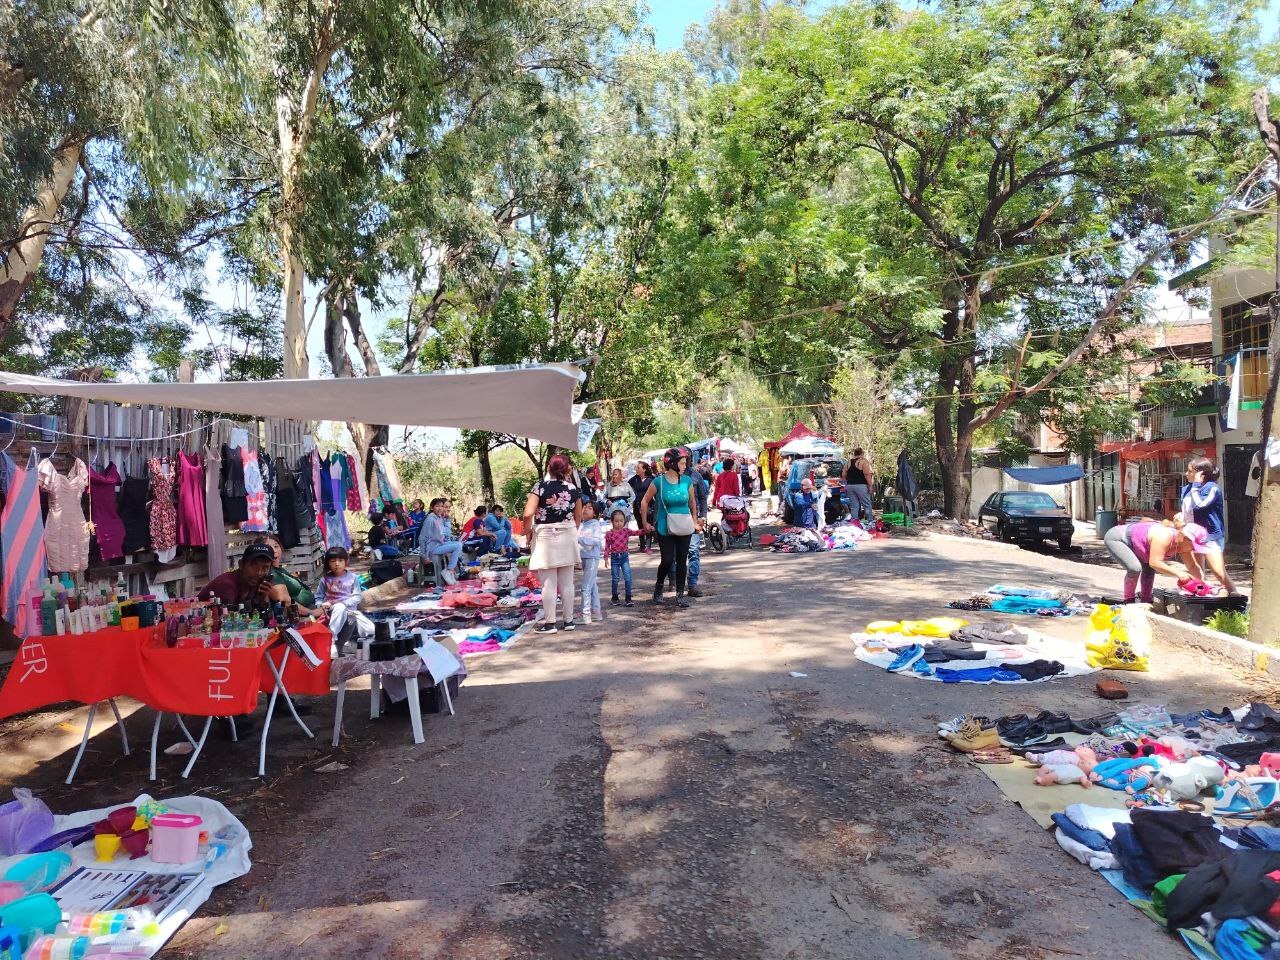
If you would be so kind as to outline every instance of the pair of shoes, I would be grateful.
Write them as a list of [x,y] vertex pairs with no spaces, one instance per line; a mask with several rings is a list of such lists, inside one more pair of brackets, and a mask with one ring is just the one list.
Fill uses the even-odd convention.
[[557,633],[557,627],[555,624],[545,623],[535,628],[535,632],[541,634],[552,634]]
[[994,729],[985,729],[967,737],[960,734],[949,734],[944,737],[954,749],[967,753],[973,753],[980,750],[996,748],[1001,746],[999,737]]
[[564,623],[562,629],[567,632],[574,631],[577,627],[577,623],[571,620]]
[[688,602],[683,595],[677,594],[675,604],[678,608],[687,609],[689,606]]
[[616,606],[620,604],[620,600],[616,595],[611,598],[611,604]]
[[633,600],[630,598],[626,598],[624,606],[629,608],[634,606]]
[[688,597],[699,598],[703,597],[703,592],[698,587],[694,586],[695,587],[689,587],[686,594]]

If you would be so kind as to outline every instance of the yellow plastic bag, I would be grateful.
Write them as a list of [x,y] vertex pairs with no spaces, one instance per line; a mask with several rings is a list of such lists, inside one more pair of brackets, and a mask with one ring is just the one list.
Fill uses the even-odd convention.
[[919,636],[945,638],[961,628],[968,625],[968,621],[960,618],[943,616],[921,621],[916,620],[892,621],[875,621],[867,625],[865,632],[869,634],[901,634],[905,636]]
[[1129,605],[1116,607],[1100,604],[1090,617],[1086,638],[1086,657],[1089,665],[1096,668],[1141,671],[1148,671],[1151,640],[1151,630],[1143,609]]

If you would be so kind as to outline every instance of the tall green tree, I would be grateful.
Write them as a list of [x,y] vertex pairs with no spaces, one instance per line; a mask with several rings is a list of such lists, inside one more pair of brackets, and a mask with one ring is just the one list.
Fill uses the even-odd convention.
[[[777,10],[765,44],[737,82],[712,94],[706,108],[716,134],[689,161],[679,214],[671,222],[661,268],[669,307],[685,304],[708,328],[764,329],[762,337],[736,338],[740,351],[773,363],[832,364],[850,348],[887,362],[903,360],[918,397],[931,407],[948,514],[968,512],[968,466],[976,433],[1019,403],[1048,392],[1064,374],[1106,349],[1105,335],[1137,321],[1154,268],[1186,258],[1191,226],[1212,217],[1258,152],[1245,139],[1242,110],[1254,43],[1250,4],[1210,4],[1183,0],[1155,8],[1137,1],[1100,6],[1087,0],[985,0],[906,12],[870,2],[842,6],[815,20]],[[762,325],[770,313],[787,318]]]

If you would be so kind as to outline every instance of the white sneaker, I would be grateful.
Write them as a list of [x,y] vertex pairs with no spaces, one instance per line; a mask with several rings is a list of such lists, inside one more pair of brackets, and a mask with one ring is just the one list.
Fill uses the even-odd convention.
[[581,622],[583,626],[590,625],[592,621],[589,613],[584,612],[581,618]]
[[456,575],[451,569],[444,569],[441,574],[441,578],[447,585],[454,585],[459,581]]

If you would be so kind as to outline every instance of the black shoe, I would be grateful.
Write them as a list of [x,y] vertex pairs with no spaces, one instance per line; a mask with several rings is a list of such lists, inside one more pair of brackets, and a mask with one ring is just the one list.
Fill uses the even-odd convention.
[[703,592],[697,587],[690,587],[687,591],[686,596],[694,598],[700,598],[703,596]]
[[653,594],[652,601],[653,603],[658,605],[663,604],[664,600],[663,593],[660,591]]
[[567,632],[576,630],[578,625],[575,621],[571,621],[565,622],[562,629]]
[[675,604],[678,608],[685,609],[689,607],[688,601],[685,599],[684,595],[677,594]]
[[535,628],[535,632],[541,634],[553,634],[558,632],[555,624],[544,623]]
[[618,596],[613,596],[611,599],[611,605],[619,605],[621,601],[620,601]]
[[633,600],[630,598],[626,598],[624,606],[629,608],[634,606]]

